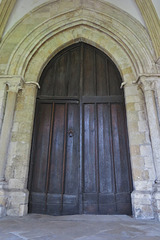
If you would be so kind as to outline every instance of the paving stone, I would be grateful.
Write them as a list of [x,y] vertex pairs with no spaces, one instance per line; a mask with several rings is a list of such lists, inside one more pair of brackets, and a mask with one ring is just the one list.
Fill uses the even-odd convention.
[[136,240],[160,240],[160,222],[151,221],[137,220],[125,215],[121,216],[97,215],[85,215],[63,216],[52,216],[33,214],[31,214],[24,217],[5,217],[0,219],[0,240]]

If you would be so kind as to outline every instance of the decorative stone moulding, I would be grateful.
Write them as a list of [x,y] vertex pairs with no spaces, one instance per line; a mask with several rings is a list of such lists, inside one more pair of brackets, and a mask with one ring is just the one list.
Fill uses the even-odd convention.
[[[73,33],[72,39],[82,39],[91,42],[92,38],[93,32],[98,35],[101,31],[102,38],[98,41],[104,41],[101,39],[110,37],[114,43],[124,49],[133,65],[137,75],[140,72],[154,71],[154,51],[147,32],[139,22],[121,10],[106,2],[90,0],[86,1],[76,0],[78,1],[68,1],[68,4],[64,5],[64,1],[51,1],[46,3],[32,11],[32,15],[28,15],[18,22],[18,23],[6,36],[2,44],[2,53],[5,49],[5,45],[8,51],[7,41],[14,42],[12,39],[12,32],[17,33],[17,43],[12,45],[10,58],[8,66],[5,70],[6,74],[24,75],[26,69],[34,54],[47,42],[54,36],[67,31],[69,35],[69,29],[72,29]],[[105,50],[105,48],[100,49],[104,51],[116,62],[113,55]],[[77,28],[79,32],[81,27],[83,28],[82,33],[76,37]],[[92,35],[87,37],[87,29],[92,30]],[[48,14],[44,14],[44,9],[50,9]],[[26,32],[28,24],[34,27],[30,27],[29,32]],[[114,45],[115,51],[114,56],[118,50]],[[31,25],[31,17],[33,17],[33,24]],[[100,44],[96,44],[96,48],[100,47]],[[62,41],[63,37],[57,41]],[[40,18],[41,14],[44,18]],[[38,19],[35,22],[34,19]],[[95,44],[94,40],[92,44]],[[59,9],[59,12],[56,10]]]
[[0,43],[3,35],[3,33],[4,31],[9,18],[12,11],[15,5],[16,1],[17,0],[2,0],[0,4]]
[[154,6],[152,0],[135,0],[140,10],[143,17],[148,30],[150,36],[153,44],[156,55],[156,59],[155,60],[159,59],[160,55],[160,40],[159,42],[160,36],[160,23],[159,18],[156,11]]

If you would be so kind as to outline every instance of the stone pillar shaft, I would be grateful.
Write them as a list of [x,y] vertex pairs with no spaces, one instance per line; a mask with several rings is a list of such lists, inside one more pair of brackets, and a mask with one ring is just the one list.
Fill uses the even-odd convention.
[[160,114],[160,76],[155,82],[155,86],[157,94],[157,98],[159,111]]
[[9,91],[8,93],[6,105],[6,109],[3,122],[1,134],[0,139],[0,167],[1,165],[0,172],[0,181],[4,180],[4,176],[5,162],[6,157],[8,148],[9,140],[10,140],[10,136],[12,125],[14,114],[15,107],[17,94],[16,92],[11,92]]
[[160,129],[159,125],[157,109],[155,101],[154,88],[154,80],[156,80],[149,77],[142,76],[140,79],[140,83],[144,93],[147,111],[148,119],[149,126],[151,139],[153,152],[155,168],[156,175],[157,179],[155,179],[155,181],[160,182]]
[[10,77],[6,79],[6,85],[8,85],[8,93],[7,98],[5,111],[4,116],[1,133],[0,140],[0,181],[3,181],[4,179],[4,172],[5,170],[7,153],[10,139],[12,126],[13,122],[15,108],[17,95],[18,91],[22,88],[22,81],[21,77]]

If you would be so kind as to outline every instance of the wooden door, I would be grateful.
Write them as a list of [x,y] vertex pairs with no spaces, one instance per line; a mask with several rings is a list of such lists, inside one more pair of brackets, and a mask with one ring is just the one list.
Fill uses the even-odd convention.
[[120,89],[121,79],[120,75],[115,65],[107,56],[97,49],[89,45],[82,43],[78,43],[62,51],[54,57],[43,71],[40,82],[41,88],[38,93],[35,120],[32,147],[29,180],[30,201],[29,206],[30,212],[53,214],[53,215],[85,213],[94,214],[131,214],[131,200],[132,182],[129,155],[128,141],[126,120],[123,91]]

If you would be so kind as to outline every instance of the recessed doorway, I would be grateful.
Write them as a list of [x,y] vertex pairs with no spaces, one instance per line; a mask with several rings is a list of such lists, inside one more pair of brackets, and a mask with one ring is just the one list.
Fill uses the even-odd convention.
[[56,215],[79,214],[126,214],[131,215],[131,202],[132,182],[128,140],[126,117],[123,91],[120,87],[122,80],[119,71],[111,59],[106,56],[103,52],[92,46],[84,43],[79,43],[71,46],[58,53],[48,64],[45,68],[41,76],[40,83],[41,88],[38,92],[34,125],[32,145],[28,188],[30,193],[29,206],[29,212]]

